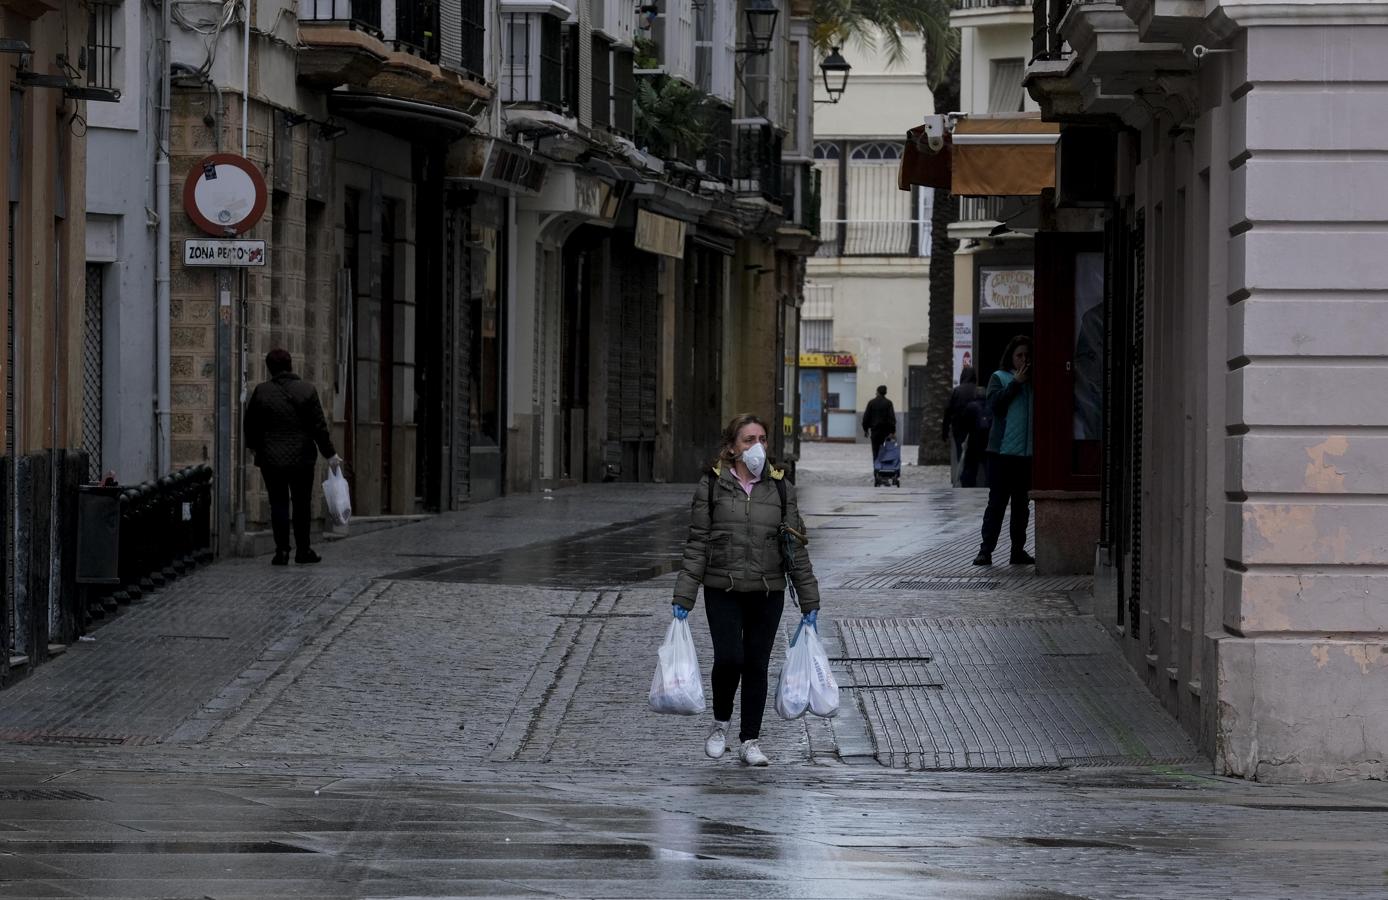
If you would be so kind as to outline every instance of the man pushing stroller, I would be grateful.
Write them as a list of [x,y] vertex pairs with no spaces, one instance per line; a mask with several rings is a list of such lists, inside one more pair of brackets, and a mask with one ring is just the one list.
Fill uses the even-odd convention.
[[874,486],[893,483],[899,486],[900,464],[900,449],[895,439],[896,427],[896,416],[893,403],[887,398],[887,386],[881,384],[876,391],[876,395],[866,406],[862,421],[863,434],[871,439],[874,467]]

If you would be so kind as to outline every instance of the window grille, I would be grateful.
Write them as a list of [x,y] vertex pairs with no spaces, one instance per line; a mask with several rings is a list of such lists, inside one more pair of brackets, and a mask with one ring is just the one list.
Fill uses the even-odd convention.
[[460,62],[463,68],[474,75],[483,76],[485,71],[485,0],[461,0],[462,53]]
[[562,22],[557,18],[546,15],[540,17],[540,99],[542,103],[555,109],[560,108],[562,101],[563,62],[562,57]]
[[609,43],[602,37],[595,35],[591,38],[592,56],[592,122],[594,126],[610,127],[612,123],[611,109],[613,90],[611,71],[611,52]]
[[613,95],[614,115],[613,130],[629,136],[634,133],[635,86],[635,76],[633,75],[634,55],[630,50],[619,49],[613,51]]
[[119,89],[117,77],[119,11],[119,4],[105,0],[89,0],[88,29],[86,45],[86,62],[87,82],[89,86],[110,89]]

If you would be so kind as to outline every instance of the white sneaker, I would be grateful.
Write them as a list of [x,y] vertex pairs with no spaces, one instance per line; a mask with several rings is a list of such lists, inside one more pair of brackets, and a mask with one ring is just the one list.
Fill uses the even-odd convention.
[[729,723],[715,720],[712,728],[706,740],[705,747],[706,755],[715,759],[720,758],[726,750],[726,733]]
[[769,765],[769,760],[759,747],[757,739],[742,742],[740,750],[740,757],[743,764],[756,767],[764,767]]

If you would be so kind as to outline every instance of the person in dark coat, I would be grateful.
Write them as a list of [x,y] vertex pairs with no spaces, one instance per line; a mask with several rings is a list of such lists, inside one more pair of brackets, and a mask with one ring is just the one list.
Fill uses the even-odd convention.
[[876,391],[876,395],[866,406],[862,421],[862,426],[865,436],[870,437],[874,464],[886,437],[896,432],[896,416],[893,404],[886,396],[888,388],[881,384]]
[[983,459],[988,436],[988,419],[984,392],[977,383],[976,372],[972,366],[963,366],[959,383],[952,392],[941,423],[941,440],[953,439],[956,459],[960,461],[959,484],[964,487],[975,487],[978,468]]
[[957,458],[962,458],[965,440],[969,437],[970,423],[967,418],[968,406],[979,394],[976,373],[972,366],[964,366],[961,371],[959,383],[953,390],[944,412],[941,427],[941,440],[948,440],[952,435]]
[[292,372],[292,358],[285,349],[273,349],[265,357],[271,379],[256,386],[247,404],[244,420],[245,446],[254,452],[270,500],[272,528],[276,547],[272,565],[288,565],[290,546],[291,498],[295,561],[300,564],[318,563],[322,558],[310,548],[311,517],[316,456],[319,452],[334,469],[343,464],[332,444],[321,403],[314,387]]

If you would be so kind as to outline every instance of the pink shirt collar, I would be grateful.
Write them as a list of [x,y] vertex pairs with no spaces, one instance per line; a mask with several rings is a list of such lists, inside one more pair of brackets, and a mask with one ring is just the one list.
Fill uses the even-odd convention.
[[761,480],[759,477],[752,477],[749,481],[744,481],[741,477],[734,464],[731,468],[731,473],[734,478],[746,493],[749,497],[752,492],[754,485]]

